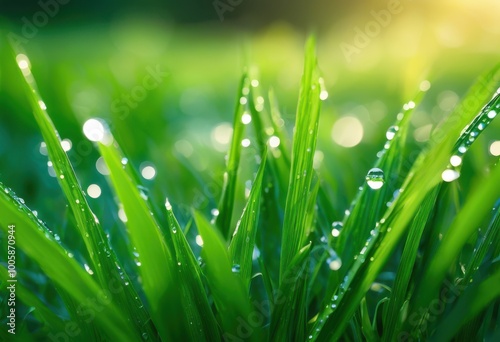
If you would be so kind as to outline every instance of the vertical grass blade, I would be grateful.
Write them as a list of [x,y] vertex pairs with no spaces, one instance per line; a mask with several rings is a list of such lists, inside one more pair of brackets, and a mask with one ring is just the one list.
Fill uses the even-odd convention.
[[247,289],[249,291],[252,272],[252,257],[254,249],[259,214],[260,210],[261,194],[263,177],[265,169],[267,151],[264,151],[257,175],[252,186],[248,200],[237,226],[229,247],[229,253],[231,257],[233,265],[240,265],[240,275]]
[[307,42],[303,75],[297,110],[295,130],[293,141],[293,147],[289,180],[289,188],[286,200],[282,238],[282,245],[280,265],[280,283],[281,283],[288,267],[295,256],[304,244],[306,236],[306,210],[314,172],[313,165],[313,157],[316,146],[320,106],[320,89],[315,50],[315,39],[311,37]]
[[248,100],[247,96],[249,91],[249,81],[248,76],[245,72],[241,79],[234,115],[233,132],[230,149],[228,153],[227,167],[224,176],[224,182],[219,207],[219,214],[216,219],[216,223],[225,238],[228,240],[232,233],[231,223],[234,205],[238,171],[242,148],[241,141],[243,137],[245,129],[245,125],[242,121],[242,117],[246,109]]
[[223,237],[199,212],[195,212],[194,216],[197,227],[203,241],[202,257],[206,265],[204,271],[211,291],[221,324],[223,331],[223,338],[227,340],[237,340],[247,338],[251,340],[259,340],[253,330],[249,337],[244,333],[245,329],[246,320],[250,312],[250,305],[247,294],[247,290],[243,281],[239,275],[240,269],[240,265],[232,265]]
[[387,313],[384,319],[384,333],[382,341],[394,341],[402,323],[401,311],[405,302],[409,296],[408,292],[410,283],[412,278],[415,261],[418,253],[418,249],[422,235],[435,204],[439,192],[440,186],[438,186],[427,196],[419,210],[410,228],[396,274],[396,277],[387,308]]

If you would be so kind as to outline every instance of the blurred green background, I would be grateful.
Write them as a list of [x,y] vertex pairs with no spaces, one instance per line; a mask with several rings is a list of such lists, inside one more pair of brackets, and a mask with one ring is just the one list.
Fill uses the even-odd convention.
[[[168,196],[185,223],[190,206],[209,212],[216,206],[222,183],[225,154],[228,150],[238,79],[245,68],[258,75],[267,109],[267,91],[272,88],[276,93],[286,129],[292,131],[301,72],[305,38],[311,31],[317,34],[319,62],[329,96],[323,104],[317,158],[318,170],[331,185],[331,195],[339,220],[384,144],[386,130],[394,121],[402,105],[411,100],[420,87],[431,85],[428,95],[412,120],[412,132],[407,151],[409,155],[424,145],[431,131],[452,108],[477,76],[499,62],[500,52],[499,2],[495,1],[359,1],[348,3],[337,1],[168,1],[42,1],[3,3],[0,18],[2,37],[0,48],[0,180],[12,187],[57,233],[70,221],[65,201],[51,172],[40,134],[14,72],[16,62],[5,45],[10,41],[19,56],[17,62],[30,65],[50,114],[62,138],[71,140],[71,148],[68,152],[84,189],[96,183],[103,193],[90,201],[91,205],[106,229],[117,226],[119,209],[114,203],[105,178],[96,166],[99,156],[82,132],[82,124],[92,116],[106,119],[120,144],[139,173],[143,172],[142,181],[153,202],[162,205]],[[499,138],[498,122],[479,139],[469,156],[469,168],[499,152],[491,146]],[[244,158],[243,179],[251,179],[255,166],[251,143]],[[144,169],[151,165],[156,172],[153,178]],[[243,184],[239,196],[244,199]]]

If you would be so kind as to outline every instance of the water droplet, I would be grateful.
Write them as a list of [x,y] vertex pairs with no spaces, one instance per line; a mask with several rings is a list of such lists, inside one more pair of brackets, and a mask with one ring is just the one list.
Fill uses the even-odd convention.
[[238,264],[234,264],[232,267],[232,272],[235,273],[239,273],[240,271],[240,265]]
[[128,159],[124,157],[121,159],[121,164],[124,166],[128,164]]
[[332,223],[332,229],[331,233],[333,237],[338,237],[343,226],[342,222],[338,221],[336,221]]
[[248,113],[243,113],[241,118],[241,122],[245,125],[249,124],[252,120],[252,118],[250,114]]
[[384,173],[381,169],[377,168],[374,168],[370,169],[366,177],[366,179],[368,186],[372,189],[376,190],[381,188],[384,184]]
[[280,144],[280,138],[276,136],[273,136],[269,138],[269,146],[272,148],[277,148]]
[[457,171],[452,169],[448,169],[444,171],[443,170],[442,177],[443,181],[447,182],[451,182],[459,178],[460,177],[460,173]]
[[390,126],[387,131],[386,133],[386,137],[388,140],[392,140],[396,134],[399,129],[399,127],[397,126]]
[[85,270],[91,275],[95,274],[94,273],[87,264],[84,264]]
[[336,271],[340,269],[342,265],[341,259],[337,256],[335,256],[327,259],[327,264],[328,262],[329,267],[332,271]]
[[88,139],[92,141],[97,142],[103,141],[105,134],[106,130],[103,124],[100,120],[92,118],[86,121],[83,126],[83,131],[85,135]]
[[489,111],[487,115],[488,117],[488,118],[492,119],[496,117],[497,114],[496,111],[492,110],[490,111]]
[[145,340],[147,340],[149,338],[147,333],[143,333],[142,335],[142,339]]
[[450,159],[450,164],[455,167],[456,167],[460,166],[462,162],[462,158],[461,157],[457,155],[453,155]]

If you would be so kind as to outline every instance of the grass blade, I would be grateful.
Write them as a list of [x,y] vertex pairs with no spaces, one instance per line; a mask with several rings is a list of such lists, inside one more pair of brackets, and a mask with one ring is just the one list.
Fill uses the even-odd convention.
[[282,238],[282,245],[280,265],[280,285],[292,260],[304,244],[306,236],[306,217],[307,203],[314,173],[313,164],[313,157],[316,145],[320,106],[320,89],[315,50],[315,40],[311,37],[307,42],[303,76],[297,109],[295,132],[293,140],[293,148],[290,174],[289,179],[289,188],[286,200]]
[[241,142],[244,134],[245,128],[242,118],[248,101],[247,96],[249,89],[249,81],[246,72],[241,79],[234,115],[233,132],[230,149],[228,153],[228,158],[226,172],[224,175],[224,182],[219,207],[219,214],[216,219],[216,223],[225,238],[229,240],[232,233],[231,223],[234,205],[237,180],[237,176],[241,154],[242,147]]
[[[253,339],[258,334],[252,334],[247,337],[242,327],[250,311],[250,305],[247,294],[247,290],[243,281],[238,274],[240,270],[239,265],[232,265],[224,240],[219,231],[215,230],[209,222],[199,213],[195,212],[194,217],[199,232],[203,240],[202,258],[206,264],[204,272],[216,306],[224,333],[223,338],[229,340],[248,338]],[[227,296],[230,292],[231,296]]]
[[[20,249],[29,257],[38,263],[46,275],[61,289],[70,295],[79,305],[81,312],[73,312],[74,316],[79,317],[90,312],[93,316],[87,317],[89,325],[94,325],[99,328],[102,335],[114,340],[126,340],[132,336],[140,340],[140,336],[129,322],[122,310],[117,308],[116,303],[111,301],[114,295],[108,291],[102,290],[96,281],[73,259],[55,239],[45,226],[35,219],[33,214],[11,191],[0,184],[0,205],[2,209],[1,228],[7,235],[8,225],[15,224],[16,246]],[[116,285],[117,279],[110,278],[108,281]],[[101,303],[109,303],[102,306]],[[84,330],[87,327],[79,327]],[[45,257],[40,258],[41,254]]]
[[235,232],[229,247],[229,253],[231,257],[233,265],[240,265],[240,275],[249,291],[252,272],[252,256],[254,249],[260,206],[262,183],[266,162],[266,157],[267,151],[264,151],[257,175],[251,189],[249,197],[241,218],[238,222]]

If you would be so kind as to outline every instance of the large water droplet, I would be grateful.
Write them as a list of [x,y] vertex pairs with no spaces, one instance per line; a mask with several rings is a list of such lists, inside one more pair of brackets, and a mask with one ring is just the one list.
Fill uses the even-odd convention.
[[376,190],[381,188],[384,184],[384,173],[381,169],[377,168],[374,168],[370,169],[366,177],[366,179],[368,186],[372,189]]
[[386,133],[386,137],[388,140],[392,140],[396,134],[399,129],[399,127],[397,126],[393,126],[389,127]]
[[343,227],[343,223],[339,221],[336,221],[332,223],[332,229],[331,233],[333,237],[338,237],[340,234],[340,232]]
[[100,120],[94,119],[89,119],[84,123],[83,127],[83,131],[86,137],[90,140],[95,142],[99,142],[103,140],[105,135],[105,128],[103,124]]
[[239,273],[240,271],[240,265],[238,264],[234,264],[232,267],[232,272],[235,273]]
[[448,169],[442,172],[442,179],[446,182],[451,182],[459,178],[460,177],[460,173],[457,171],[452,169]]
[[327,261],[329,267],[332,271],[336,271],[340,269],[342,265],[341,259],[337,256],[333,256],[327,259]]

